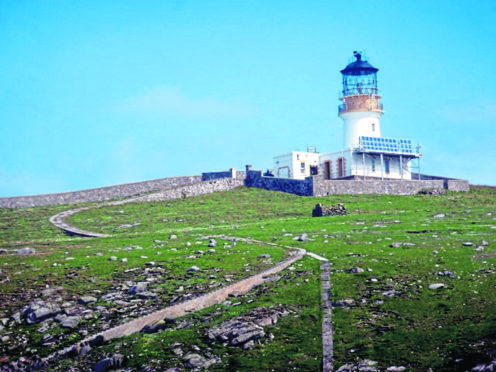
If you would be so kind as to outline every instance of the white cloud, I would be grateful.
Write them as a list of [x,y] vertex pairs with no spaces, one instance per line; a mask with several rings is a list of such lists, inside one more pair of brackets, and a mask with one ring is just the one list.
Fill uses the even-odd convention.
[[129,99],[117,106],[118,111],[131,112],[148,115],[189,117],[196,118],[204,118],[232,116],[238,117],[252,115],[255,111],[254,107],[238,102],[224,102],[211,97],[201,98],[194,98],[188,97],[177,90],[165,86],[161,86],[146,93]]

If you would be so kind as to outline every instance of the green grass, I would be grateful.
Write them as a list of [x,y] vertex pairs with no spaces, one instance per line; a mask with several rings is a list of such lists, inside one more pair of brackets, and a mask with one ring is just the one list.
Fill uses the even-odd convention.
[[[495,189],[475,186],[469,193],[450,193],[435,196],[349,195],[322,197],[304,197],[269,191],[243,188],[227,192],[164,202],[133,203],[84,211],[72,216],[69,222],[82,229],[110,234],[109,238],[89,239],[66,236],[48,223],[49,216],[73,206],[55,206],[15,210],[0,209],[0,241],[3,248],[14,249],[24,246],[34,247],[38,252],[32,256],[1,255],[2,275],[11,279],[0,286],[1,302],[0,317],[7,317],[48,284],[62,288],[63,298],[90,293],[107,292],[127,277],[126,269],[143,268],[146,262],[155,261],[167,275],[155,284],[164,303],[172,297],[179,286],[190,286],[200,292],[208,291],[209,275],[215,272],[221,282],[224,275],[233,275],[234,281],[270,266],[256,257],[268,252],[276,263],[288,254],[283,249],[239,242],[234,247],[225,249],[221,240],[214,254],[206,254],[190,260],[196,249],[207,251],[205,236],[223,234],[300,247],[328,258],[331,262],[332,301],[353,300],[354,306],[333,308],[334,345],[335,366],[367,358],[377,361],[380,368],[403,365],[411,371],[464,371],[489,360],[496,341],[496,226]],[[244,296],[237,307],[216,306],[186,317],[196,321],[192,327],[179,330],[170,329],[153,335],[133,335],[91,352],[85,360],[95,362],[107,352],[116,351],[133,355],[127,365],[137,367],[142,363],[159,368],[174,366],[176,362],[169,345],[178,340],[188,347],[208,347],[201,335],[210,327],[226,319],[243,314],[256,307],[282,303],[296,311],[269,330],[275,336],[273,341],[248,351],[220,346],[213,347],[211,352],[222,357],[223,363],[212,366],[211,370],[270,371],[302,370],[313,371],[321,369],[321,327],[319,262],[309,257],[296,264],[306,273],[299,276],[288,270],[280,281],[266,284]],[[347,216],[312,218],[310,212],[316,203],[332,204],[343,202],[351,213]],[[194,275],[185,275],[191,265],[201,266],[202,271]],[[20,326],[18,332],[28,338],[33,327]],[[297,242],[294,238],[306,232],[311,241]],[[473,251],[483,241],[490,242],[481,253]],[[443,283],[445,288],[434,290],[428,288],[431,283]],[[25,350],[21,348],[10,352],[13,357],[24,355]],[[365,271],[354,275],[347,270],[358,267]],[[451,271],[456,278],[437,275],[444,271]],[[393,248],[388,246],[395,242],[411,244]],[[118,226],[136,223],[140,224],[129,229]],[[116,256],[119,260],[108,262],[108,256]],[[130,246],[139,246],[143,249],[124,250]],[[472,247],[462,246],[467,241],[475,243]],[[439,213],[445,213],[444,218],[434,218]],[[170,234],[178,235],[177,239],[169,239]],[[119,262],[125,256],[127,263]]]

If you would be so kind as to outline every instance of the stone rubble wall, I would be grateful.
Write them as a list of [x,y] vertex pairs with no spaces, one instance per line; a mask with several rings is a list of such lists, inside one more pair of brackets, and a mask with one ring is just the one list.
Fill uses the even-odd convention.
[[[61,204],[74,204],[105,201],[158,191],[163,191],[167,194],[183,197],[171,189],[192,186],[190,190],[183,190],[187,196],[194,196],[208,193],[209,187],[197,186],[209,181],[230,179],[235,180],[237,185],[244,182],[244,186],[276,191],[280,191],[305,196],[320,196],[334,194],[388,194],[414,194],[423,189],[433,189],[457,191],[470,191],[468,180],[452,179],[441,177],[422,175],[420,180],[382,180],[378,179],[356,180],[324,180],[322,175],[309,177],[304,180],[297,180],[262,176],[262,171],[252,170],[250,165],[246,171],[238,171],[233,168],[228,171],[220,172],[207,172],[199,175],[165,178],[133,183],[61,193],[0,198],[0,207],[9,208],[26,208],[38,206]],[[213,187],[210,192],[225,190]]]
[[448,181],[447,179],[447,189],[451,191],[466,192],[470,191],[470,188],[468,180],[449,179]]
[[239,171],[234,168],[232,168],[227,171],[213,172],[203,172],[202,175],[202,181],[204,181],[223,178],[233,178],[237,179],[244,180],[246,176],[246,172],[242,171]]
[[262,172],[248,169],[246,175],[245,186],[275,191],[280,191],[294,194],[302,196],[313,196],[312,179],[308,178],[304,180],[299,180],[280,178],[262,176]]
[[0,198],[0,207],[9,208],[26,208],[38,206],[61,204],[73,204],[103,201],[126,197],[171,188],[195,184],[201,182],[202,177],[200,175],[173,177],[118,185],[63,193],[45,194],[28,196],[8,197]]
[[442,192],[445,190],[444,184],[445,180],[382,180],[378,179],[356,180],[324,180],[322,176],[313,176],[313,196],[322,196],[338,194],[385,194],[408,195],[415,194],[424,189],[429,189],[438,190]]
[[103,203],[91,206],[77,208],[61,212],[51,217],[50,222],[54,225],[70,235],[75,235],[89,237],[105,237],[109,235],[83,230],[73,226],[64,221],[66,218],[79,212],[85,210],[109,206],[120,205],[135,202],[143,202],[162,201],[197,196],[222,191],[226,191],[245,185],[242,180],[227,178],[195,183],[190,185],[175,188],[159,192],[117,201]]

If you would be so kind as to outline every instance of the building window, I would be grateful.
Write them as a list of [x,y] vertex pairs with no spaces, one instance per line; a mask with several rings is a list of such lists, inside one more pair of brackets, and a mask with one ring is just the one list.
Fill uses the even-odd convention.
[[303,162],[301,162],[301,172],[302,174],[305,173],[305,163]]
[[376,163],[374,158],[372,158],[371,161],[371,168],[372,172],[375,172],[376,170]]
[[385,169],[385,173],[388,174],[390,173],[390,161],[389,159],[385,159],[384,163]]
[[376,126],[376,124],[374,123],[371,124],[372,132],[375,132]]
[[299,154],[296,155],[297,160],[299,160]]

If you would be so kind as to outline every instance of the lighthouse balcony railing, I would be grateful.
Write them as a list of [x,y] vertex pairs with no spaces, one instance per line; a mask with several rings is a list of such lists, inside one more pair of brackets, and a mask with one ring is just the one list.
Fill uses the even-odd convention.
[[373,100],[364,102],[363,101],[359,102],[344,103],[338,106],[339,115],[340,114],[344,112],[361,111],[372,111],[383,112],[383,104],[379,102]]

